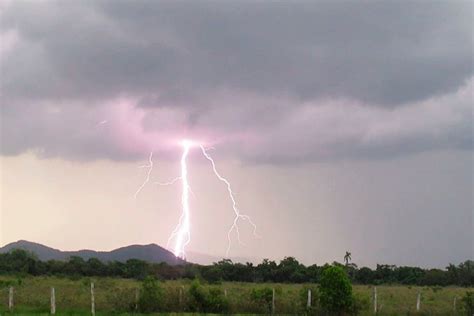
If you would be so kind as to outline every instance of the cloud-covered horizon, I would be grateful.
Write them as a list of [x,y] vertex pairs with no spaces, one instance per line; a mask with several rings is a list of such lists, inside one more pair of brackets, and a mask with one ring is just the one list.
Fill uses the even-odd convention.
[[473,87],[471,2],[354,3],[314,2],[282,3],[239,1],[225,4],[213,1],[193,2],[158,1],[154,2],[100,1],[62,2],[58,1],[12,2],[2,4],[0,40],[2,119],[2,155],[15,155],[31,151],[42,157],[57,157],[73,160],[111,159],[116,160],[142,159],[151,149],[166,159],[174,149],[173,143],[182,138],[193,138],[218,147],[227,156],[254,163],[295,163],[347,159],[381,159],[427,151],[451,149],[473,150]]

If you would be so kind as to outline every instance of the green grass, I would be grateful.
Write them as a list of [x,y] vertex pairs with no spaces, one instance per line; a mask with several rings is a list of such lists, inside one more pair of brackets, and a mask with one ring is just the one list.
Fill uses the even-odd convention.
[[[49,315],[51,286],[55,288],[56,294],[57,315],[90,315],[90,282],[95,282],[96,310],[96,316],[115,314],[120,315],[127,315],[122,312],[134,305],[136,289],[140,288],[140,283],[134,280],[111,278],[83,278],[75,280],[66,278],[48,277],[27,277],[20,280],[12,277],[0,277],[0,315],[7,315],[8,289],[5,285],[9,282],[13,284],[15,291],[15,306],[14,315]],[[453,303],[454,297],[458,297],[458,311],[461,304],[459,300],[468,289],[456,287],[437,287],[377,286],[378,295],[379,315],[455,315],[453,311]],[[305,300],[302,294],[304,287],[309,285],[291,284],[276,284],[224,283],[217,285],[205,285],[227,290],[231,313],[265,313],[264,309],[251,301],[250,293],[253,288],[262,287],[276,288],[276,314],[292,314],[301,313]],[[167,281],[161,283],[165,293],[165,304],[168,310],[179,312],[184,312],[187,291],[191,281],[181,280],[179,281]],[[373,286],[354,286],[354,292],[371,302]],[[421,292],[421,309],[419,314],[415,313],[417,292]],[[361,315],[373,315],[372,307],[362,312]],[[180,291],[183,291],[182,304],[179,303]]]

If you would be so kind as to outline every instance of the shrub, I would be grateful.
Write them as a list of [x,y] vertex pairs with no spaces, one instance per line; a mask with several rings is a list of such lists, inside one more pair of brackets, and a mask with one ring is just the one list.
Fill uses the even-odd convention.
[[206,290],[200,283],[198,279],[195,279],[192,283],[189,290],[190,299],[190,310],[195,312],[214,313],[227,313],[229,310],[229,305],[228,301],[224,296],[223,292],[217,288],[213,288]]
[[8,287],[13,286],[14,282],[10,280],[0,280],[0,288],[10,288]]
[[213,265],[214,266],[203,267],[201,273],[202,277],[207,281],[210,283],[215,284],[219,284],[223,278],[223,274],[221,269],[217,266]]
[[461,300],[463,308],[466,313],[466,315],[474,315],[474,291],[467,291]]
[[351,314],[356,315],[363,311],[369,310],[370,306],[370,299],[368,296],[357,293],[353,295],[352,299]]
[[142,283],[142,288],[140,294],[138,305],[139,311],[144,313],[153,312],[159,311],[162,307],[163,297],[163,291],[160,285],[156,279],[152,277],[147,277]]
[[337,313],[350,312],[353,305],[352,286],[347,275],[342,267],[334,266],[328,267],[322,272],[320,284],[320,303],[322,308],[326,311],[332,313]]
[[262,288],[253,288],[250,296],[252,301],[257,304],[264,307],[265,312],[271,312],[272,307],[273,291],[271,288],[266,287]]
[[114,288],[106,293],[107,300],[111,305],[111,310],[116,313],[125,312],[134,312],[137,302],[136,301],[136,293],[134,289],[122,288]]
[[191,298],[190,306],[190,310],[195,312],[204,311],[206,303],[206,294],[198,279],[195,279],[192,283],[189,289],[189,294]]
[[219,313],[228,313],[229,311],[229,303],[227,299],[225,297],[222,291],[218,288],[211,288],[210,290],[209,288],[208,304],[208,308],[209,309],[204,312]]

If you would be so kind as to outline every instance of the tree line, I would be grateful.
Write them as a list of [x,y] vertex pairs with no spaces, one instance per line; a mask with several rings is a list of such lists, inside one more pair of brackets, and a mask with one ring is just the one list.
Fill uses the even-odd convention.
[[[117,261],[103,262],[95,258],[86,260],[74,256],[65,261],[54,260],[44,261],[39,260],[34,254],[20,249],[15,249],[7,253],[0,254],[0,274],[72,276],[72,277],[91,276],[104,276],[143,279],[150,276],[165,280],[180,279],[184,278],[193,279],[197,277],[212,283],[223,281],[254,282],[303,283],[320,283],[322,273],[330,264],[305,266],[292,257],[286,257],[278,263],[267,259],[256,265],[249,263],[244,264],[225,259],[210,265],[187,264],[172,266],[165,263],[151,263],[135,259],[130,259],[123,263]],[[349,263],[346,253],[344,264],[333,261],[332,266],[339,266],[345,270],[352,283],[359,284],[395,284],[433,286],[445,286],[449,285],[466,286],[474,286],[474,261],[468,260],[458,265],[451,264],[444,269],[425,269],[418,267],[399,266],[382,264],[377,264],[376,268],[363,267],[359,268],[355,263]]]

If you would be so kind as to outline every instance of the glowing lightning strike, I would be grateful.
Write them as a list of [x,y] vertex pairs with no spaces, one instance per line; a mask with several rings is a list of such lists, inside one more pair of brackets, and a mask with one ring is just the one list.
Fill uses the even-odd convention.
[[138,188],[134,195],[134,199],[136,199],[138,195],[148,182],[149,182],[151,173],[153,169],[153,159],[152,161],[153,156],[153,152],[151,152],[149,158],[149,164],[140,167],[149,168],[145,179],[141,186]]
[[182,177],[177,177],[172,180],[168,182],[156,182],[154,183],[161,186],[165,186],[172,185],[176,182],[182,179]]
[[[183,150],[180,162],[181,170],[181,175],[168,182],[155,182],[155,184],[162,185],[171,185],[180,180],[182,185],[182,194],[181,198],[182,210],[178,223],[168,239],[167,246],[168,250],[171,240],[176,239],[173,251],[175,256],[185,259],[185,249],[190,241],[190,217],[189,194],[193,194],[189,184],[188,177],[187,158],[191,147],[198,146],[201,150],[205,158],[211,162],[213,172],[219,180],[225,182],[235,216],[227,235],[228,239],[228,244],[226,252],[226,257],[228,257],[231,248],[232,238],[232,232],[235,230],[238,242],[244,245],[240,238],[240,234],[238,224],[238,220],[246,220],[253,228],[253,232],[254,236],[259,237],[256,232],[257,227],[248,215],[241,214],[236,202],[231,186],[230,182],[217,171],[215,163],[212,157],[208,154],[207,150],[203,145],[184,139],[181,143]],[[145,185],[150,181],[150,176],[153,169],[153,160],[152,162],[153,153],[150,153],[149,160],[149,164],[141,167],[149,168],[145,180],[135,193],[135,199]]]
[[183,148],[183,152],[180,163],[181,167],[181,176],[179,177],[182,181],[182,196],[181,200],[182,206],[182,213],[179,220],[178,224],[170,236],[168,240],[167,249],[171,240],[176,236],[176,241],[174,249],[174,255],[177,257],[185,258],[185,248],[190,241],[190,219],[189,196],[189,185],[187,175],[187,166],[186,159],[188,155],[190,147],[192,146],[191,141],[183,140],[182,144]]
[[244,244],[243,243],[240,238],[240,234],[238,226],[238,220],[240,219],[248,221],[253,228],[253,232],[256,237],[259,237],[256,232],[257,227],[256,226],[248,215],[241,214],[239,209],[237,208],[237,204],[229,181],[223,177],[219,174],[216,168],[215,163],[211,156],[207,153],[206,149],[201,145],[199,145],[204,156],[211,162],[213,171],[218,179],[226,184],[229,196],[232,202],[232,206],[235,216],[233,223],[230,228],[228,232],[228,246],[226,252],[226,256],[227,258],[231,247],[231,233],[235,230],[237,235],[237,239],[240,244]]

